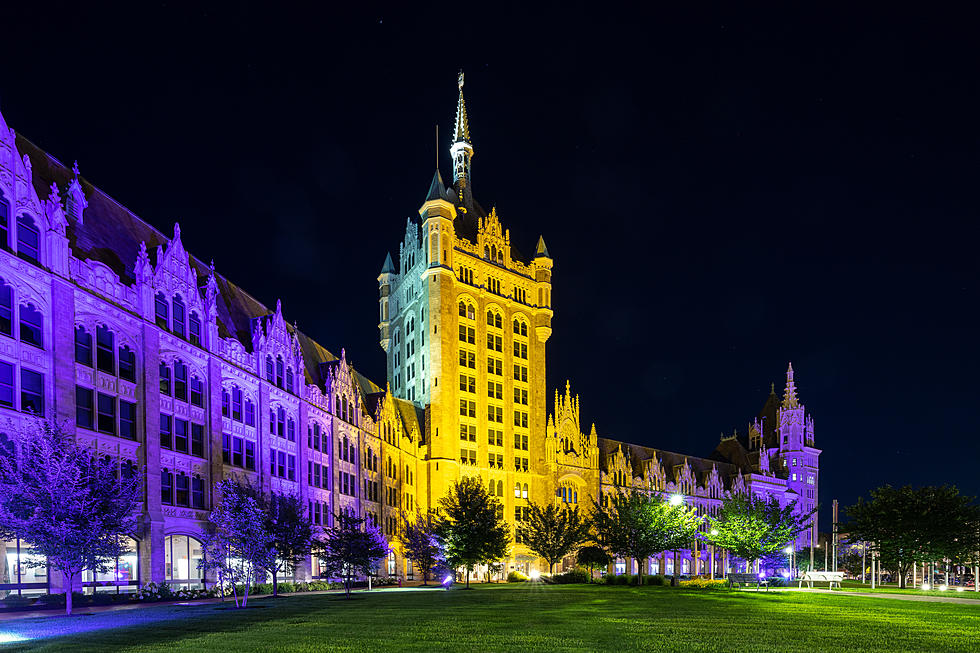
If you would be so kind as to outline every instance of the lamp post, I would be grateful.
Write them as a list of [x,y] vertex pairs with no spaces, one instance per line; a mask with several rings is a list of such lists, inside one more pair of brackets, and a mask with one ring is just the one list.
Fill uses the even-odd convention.
[[[671,580],[671,586],[678,586],[678,550],[674,549],[673,553],[674,557],[673,564],[673,572]],[[674,493],[669,497],[669,504],[674,507],[678,507],[682,505],[684,501],[683,495]]]
[[788,556],[789,560],[788,561],[790,579],[794,578],[793,567],[794,562],[793,558],[795,551],[794,545],[790,545],[785,548],[784,551]]
[[[714,581],[715,569],[715,547],[713,539],[710,546],[710,563],[711,567],[710,574],[710,579]],[[713,537],[718,535],[717,529],[712,529],[709,534]]]

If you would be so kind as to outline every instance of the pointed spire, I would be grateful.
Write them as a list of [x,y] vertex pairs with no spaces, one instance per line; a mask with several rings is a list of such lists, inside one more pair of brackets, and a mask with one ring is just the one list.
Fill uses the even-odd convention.
[[463,94],[464,74],[461,70],[458,75],[458,86],[459,92],[454,134],[454,143],[464,142],[470,145],[470,140],[468,122],[468,118]]
[[800,407],[796,392],[796,388],[794,378],[794,371],[790,361],[786,375],[786,384],[783,397],[782,408],[787,409]]
[[437,168],[434,174],[431,182],[425,200],[427,202],[434,200],[442,200],[446,199],[446,188],[440,172]]
[[381,274],[387,274],[396,272],[390,252],[388,252],[382,269]]
[[543,236],[539,236],[539,239],[537,243],[535,254],[535,258],[543,257],[546,258],[551,258],[544,240],[543,241]]

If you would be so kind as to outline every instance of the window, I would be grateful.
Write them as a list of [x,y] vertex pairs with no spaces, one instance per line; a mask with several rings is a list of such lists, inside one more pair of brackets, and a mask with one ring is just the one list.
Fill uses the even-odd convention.
[[14,407],[14,368],[12,364],[0,361],[0,405],[12,408]]
[[246,399],[245,404],[245,423],[250,426],[255,426],[255,410],[253,402],[250,400]]
[[276,361],[276,379],[275,383],[279,388],[283,388],[283,371],[284,365],[283,360],[281,356],[277,356]]
[[174,361],[174,398],[183,401],[187,401],[187,367],[179,359]]
[[226,389],[222,389],[221,402],[221,415],[224,417],[230,417],[230,395]]
[[245,443],[245,468],[254,471],[255,469],[255,446],[253,442],[247,441]]
[[179,506],[189,506],[189,477],[182,473],[176,475],[176,496],[175,503]]
[[274,364],[271,355],[267,355],[266,362],[266,377],[267,381],[272,382],[274,381]]
[[96,358],[97,364],[97,368],[101,371],[114,375],[116,373],[115,366],[114,335],[105,325],[99,325],[96,330],[96,336],[97,354]]
[[115,434],[115,398],[111,396],[100,393],[98,393],[97,407],[98,411],[98,431],[107,434]]
[[92,390],[76,386],[76,425],[81,428],[92,429],[94,425],[94,391]]
[[234,437],[232,442],[233,446],[232,453],[232,464],[240,467],[244,466],[244,440],[240,437]]
[[242,422],[242,390],[236,386],[232,386],[231,403],[231,416],[235,421]]
[[13,314],[12,310],[13,306],[12,301],[13,296],[11,287],[3,283],[3,279],[0,277],[0,333],[12,337],[13,335]]
[[293,455],[288,455],[288,479],[294,482],[296,474],[296,457]]
[[199,407],[203,407],[203,394],[204,388],[202,380],[196,376],[192,376],[190,384],[190,403],[195,406]]
[[161,448],[173,449],[172,434],[172,416],[163,414],[160,414],[160,426],[159,431]]
[[0,248],[5,249],[9,249],[9,204],[4,196],[0,192]]
[[[222,462],[225,464],[231,464],[231,436],[225,432],[222,436]],[[273,470],[274,473],[274,467]]]
[[169,308],[165,297],[162,293],[158,293],[155,297],[155,322],[159,328],[169,329]]
[[171,396],[171,369],[164,363],[159,364],[160,386],[160,391],[162,395]]
[[196,312],[191,311],[189,318],[189,339],[191,343],[197,346],[201,346],[201,322]]
[[77,326],[75,330],[75,362],[91,367],[92,365],[92,339],[91,334],[87,333],[83,326]]
[[186,310],[182,299],[180,295],[175,295],[173,302],[173,316],[172,329],[174,334],[182,338],[186,336],[185,329],[185,322]]
[[191,454],[198,457],[204,457],[204,428],[202,424],[191,423]]
[[118,370],[120,378],[131,382],[136,382],[136,372],[135,368],[136,362],[135,352],[131,350],[127,345],[118,350],[119,359]]
[[25,369],[21,369],[21,411],[32,411],[37,415],[44,415],[43,386],[43,375],[37,372]]
[[291,393],[294,393],[294,374],[291,367],[286,369],[286,390]]
[[161,502],[168,505],[173,505],[174,501],[173,492],[173,474],[168,470],[164,468],[161,472]]
[[31,304],[20,305],[19,311],[20,323],[20,340],[26,343],[40,348],[43,347],[42,324],[42,317],[40,311]]
[[285,412],[282,407],[278,407],[276,414],[276,434],[279,437],[285,437]]
[[296,438],[295,431],[295,423],[293,419],[289,418],[287,422],[287,439],[291,442],[295,442]]
[[39,263],[40,233],[33,220],[30,216],[22,215],[17,218],[17,252],[21,257],[36,263]]
[[188,423],[186,420],[175,418],[173,422],[174,428],[174,450],[185,453],[189,452],[188,446],[189,442]]
[[192,507],[199,509],[204,509],[205,505],[204,500],[204,481],[199,476],[195,475],[191,481],[191,499]]

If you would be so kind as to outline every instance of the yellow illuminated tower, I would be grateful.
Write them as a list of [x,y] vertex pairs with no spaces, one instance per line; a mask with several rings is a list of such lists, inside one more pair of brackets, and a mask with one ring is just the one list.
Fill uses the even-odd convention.
[[[518,253],[494,208],[487,212],[473,199],[471,165],[474,154],[460,72],[458,102],[452,146],[453,182],[448,187],[437,169],[416,220],[409,218],[396,266],[389,253],[379,278],[380,343],[387,353],[388,380],[394,396],[411,401],[425,411],[425,436],[428,443],[427,477],[428,505],[435,505],[454,481],[466,475],[476,475],[503,501],[505,517],[512,527],[526,514],[530,500],[543,504],[554,499],[554,480],[545,463],[546,400],[545,379],[546,344],[551,332],[551,275],[553,262],[541,236],[530,258]],[[510,564],[520,569],[533,559],[519,542],[512,549]]]

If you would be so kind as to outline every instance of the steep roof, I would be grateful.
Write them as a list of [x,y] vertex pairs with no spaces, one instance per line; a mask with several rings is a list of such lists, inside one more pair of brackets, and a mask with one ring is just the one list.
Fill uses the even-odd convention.
[[643,474],[644,462],[656,457],[663,466],[668,480],[676,481],[675,472],[677,467],[687,463],[699,481],[715,467],[728,486],[728,479],[740,474],[742,470],[736,465],[729,462],[692,456],[599,437],[598,442],[600,453],[600,469],[608,471],[606,458],[618,450],[628,456],[633,475],[638,477]]

